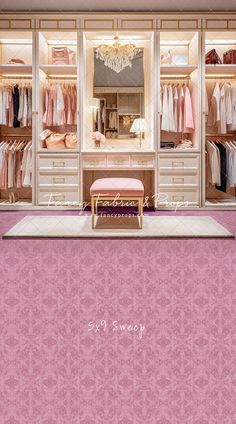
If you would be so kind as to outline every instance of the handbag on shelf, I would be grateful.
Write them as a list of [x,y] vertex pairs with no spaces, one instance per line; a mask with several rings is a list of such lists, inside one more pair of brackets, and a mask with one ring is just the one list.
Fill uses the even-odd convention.
[[76,56],[74,51],[66,47],[53,47],[52,50],[52,64],[64,64],[75,65],[76,63]]
[[161,52],[160,57],[161,65],[167,64],[171,64],[172,62],[172,55],[170,49],[167,53]]
[[10,59],[8,63],[11,64],[18,64],[16,65],[21,64],[25,64],[25,62],[21,59],[17,58],[13,58],[11,59]]
[[76,63],[76,55],[74,51],[69,49],[68,48],[69,58],[69,64],[71,65],[75,65]]
[[65,137],[65,142],[66,148],[71,148],[69,149],[77,148],[77,138],[76,133],[74,133],[70,132],[72,133],[67,133]]
[[205,64],[211,64],[213,65],[218,64],[222,64],[222,61],[217,53],[215,49],[210,50],[206,55],[205,58]]
[[236,64],[236,50],[232,49],[229,50],[223,54],[223,63],[226,64]]
[[52,47],[52,64],[61,64],[68,65],[69,63],[69,53],[68,48],[64,47]]
[[44,141],[53,133],[50,129],[46,129],[42,131],[39,136],[40,141]]
[[66,148],[65,142],[65,138],[66,134],[53,133],[48,136],[45,141],[46,143],[46,147],[49,149],[62,149]]

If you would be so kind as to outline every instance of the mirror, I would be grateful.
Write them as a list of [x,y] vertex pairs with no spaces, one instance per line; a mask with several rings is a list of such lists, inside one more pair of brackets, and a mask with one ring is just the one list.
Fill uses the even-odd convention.
[[132,67],[128,66],[118,73],[106,66],[103,61],[97,58],[95,48],[94,50],[94,57],[93,97],[95,112],[93,118],[93,131],[98,131],[105,135],[106,139],[125,139],[135,137],[135,133],[130,132],[131,127],[135,119],[144,117],[144,52],[141,48],[132,61]]

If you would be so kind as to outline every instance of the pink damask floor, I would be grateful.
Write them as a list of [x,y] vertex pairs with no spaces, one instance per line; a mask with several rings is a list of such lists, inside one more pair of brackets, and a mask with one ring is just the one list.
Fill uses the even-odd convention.
[[[1,240],[0,266],[1,270],[0,295],[0,424],[236,424],[236,240],[199,240]],[[215,212],[208,213],[236,234],[236,212]],[[25,212],[13,213],[1,212],[0,217],[1,235],[24,216]],[[145,328],[140,339],[138,332],[112,331],[112,321],[120,323],[143,324]],[[106,320],[106,328],[100,326],[97,332],[88,332],[88,322]],[[192,214],[207,214],[201,211]]]

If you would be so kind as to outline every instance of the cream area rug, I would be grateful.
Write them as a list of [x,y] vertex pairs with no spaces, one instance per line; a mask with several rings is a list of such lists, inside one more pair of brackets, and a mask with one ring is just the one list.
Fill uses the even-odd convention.
[[138,228],[138,217],[98,217],[95,230],[91,228],[91,216],[26,216],[8,231],[2,238],[86,238],[234,238],[234,235],[221,225],[214,219],[208,216],[144,216],[142,229]]

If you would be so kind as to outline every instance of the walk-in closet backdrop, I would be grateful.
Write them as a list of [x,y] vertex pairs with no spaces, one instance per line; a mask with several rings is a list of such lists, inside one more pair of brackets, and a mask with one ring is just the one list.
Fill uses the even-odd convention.
[[[236,53],[236,16],[218,15],[213,18],[207,15],[146,14],[112,15],[76,14],[75,15],[30,14],[26,15],[6,15],[0,18],[0,208],[81,208],[89,199],[89,187],[96,178],[104,176],[127,176],[141,178],[145,187],[145,194],[155,208],[236,208]],[[123,45],[130,43],[136,48],[130,67],[115,71],[106,66],[99,52],[99,45],[112,46],[117,42]],[[205,57],[217,58],[214,63],[205,62]]]

